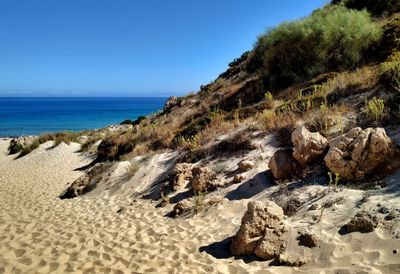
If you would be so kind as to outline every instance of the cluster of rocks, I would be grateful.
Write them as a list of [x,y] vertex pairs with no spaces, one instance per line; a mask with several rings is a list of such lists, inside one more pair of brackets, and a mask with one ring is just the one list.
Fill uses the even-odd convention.
[[296,128],[292,134],[293,149],[281,149],[275,152],[269,163],[269,167],[273,175],[277,179],[287,179],[295,176],[296,167],[311,164],[323,158],[326,165],[332,172],[347,180],[356,179],[360,179],[372,172],[384,162],[385,156],[389,154],[391,149],[391,141],[383,128],[368,128],[364,130],[358,127],[353,129],[348,132],[329,141],[318,132],[310,132],[304,125]]
[[[305,263],[305,260],[296,254],[286,251],[288,234],[289,230],[288,225],[283,223],[284,215],[283,209],[274,202],[268,200],[263,202],[259,201],[249,201],[247,210],[242,218],[240,227],[238,231],[231,241],[231,252],[235,255],[241,256],[254,255],[262,259],[267,260],[277,259],[281,264],[295,266],[299,266]],[[300,236],[300,242],[309,247],[314,247],[318,245],[319,241],[315,235],[304,232]]]

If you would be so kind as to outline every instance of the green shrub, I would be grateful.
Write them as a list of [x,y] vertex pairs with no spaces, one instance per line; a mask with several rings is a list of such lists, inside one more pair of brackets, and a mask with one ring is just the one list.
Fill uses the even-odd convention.
[[122,125],[126,124],[135,126],[140,124],[143,121],[147,119],[145,116],[139,116],[136,120],[132,120],[128,119],[123,121],[124,122],[119,123]]
[[372,122],[378,122],[382,121],[386,114],[385,111],[385,105],[384,100],[375,98],[374,96],[374,98],[367,102],[364,109],[367,119]]
[[10,155],[12,155],[18,153],[23,150],[23,145],[14,140],[11,140],[9,145],[8,147],[8,151]]
[[259,37],[252,58],[249,62],[250,70],[256,66],[262,75],[267,87],[285,87],[297,82],[307,80],[319,74],[331,71],[335,71],[353,68],[359,63],[365,51],[380,40],[383,31],[371,18],[367,11],[350,10],[342,6],[329,6],[323,9],[315,11],[312,15],[301,20],[282,24]]
[[373,15],[376,16],[389,15],[400,11],[400,2],[397,0],[334,0],[330,3],[335,4],[342,4],[348,8],[353,9],[361,10],[366,9]]

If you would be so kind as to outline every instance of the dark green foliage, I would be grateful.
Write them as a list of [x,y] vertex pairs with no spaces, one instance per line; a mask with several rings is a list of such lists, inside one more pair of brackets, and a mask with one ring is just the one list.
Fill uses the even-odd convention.
[[18,153],[23,150],[23,145],[19,143],[15,140],[11,140],[8,148],[9,154],[12,155]]
[[353,68],[360,63],[364,52],[380,40],[382,33],[381,28],[373,22],[367,11],[350,10],[342,6],[330,6],[316,11],[310,16],[301,20],[283,24],[269,31],[259,38],[249,64],[249,70],[256,69],[262,75],[267,88],[287,87],[297,82],[308,80],[317,75],[331,71],[339,71]]
[[123,121],[124,122],[119,123],[122,125],[126,124],[135,126],[140,124],[142,121],[146,119],[146,117],[144,116],[139,116],[136,120],[132,120],[128,119]]
[[353,9],[361,10],[366,9],[373,15],[375,16],[390,15],[396,12],[400,12],[400,1],[398,0],[334,0],[330,3],[335,4],[342,4],[348,8]]

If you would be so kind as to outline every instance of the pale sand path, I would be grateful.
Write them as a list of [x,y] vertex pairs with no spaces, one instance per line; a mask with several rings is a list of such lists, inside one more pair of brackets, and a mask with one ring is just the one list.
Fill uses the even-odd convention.
[[[224,202],[211,212],[189,219],[172,219],[164,217],[165,210],[155,209],[154,204],[143,200],[126,197],[108,199],[88,198],[81,198],[69,200],[59,200],[58,196],[70,182],[79,177],[82,173],[73,170],[88,163],[81,155],[74,152],[80,147],[76,144],[68,145],[63,144],[50,150],[43,146],[26,157],[16,160],[6,154],[7,142],[0,139],[0,273],[252,273],[398,273],[399,268],[398,257],[389,252],[399,243],[387,238],[383,238],[376,233],[364,236],[357,234],[342,236],[338,235],[336,229],[320,235],[326,244],[313,250],[313,260],[301,268],[267,266],[268,262],[254,261],[246,263],[240,259],[217,259],[205,252],[199,252],[200,247],[221,241],[234,234],[238,227],[247,201],[233,202]],[[120,213],[116,213],[121,208],[125,209]],[[327,222],[336,222],[327,218]]]

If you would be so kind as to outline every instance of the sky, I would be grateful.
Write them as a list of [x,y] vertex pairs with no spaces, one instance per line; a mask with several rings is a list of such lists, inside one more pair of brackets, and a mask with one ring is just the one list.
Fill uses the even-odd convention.
[[315,9],[321,7],[329,1],[323,0],[140,0],[0,0],[0,96],[160,96],[181,95],[198,90],[200,85],[210,82],[227,69],[229,63],[246,51],[252,49],[258,35],[284,21],[297,19],[308,15]]

